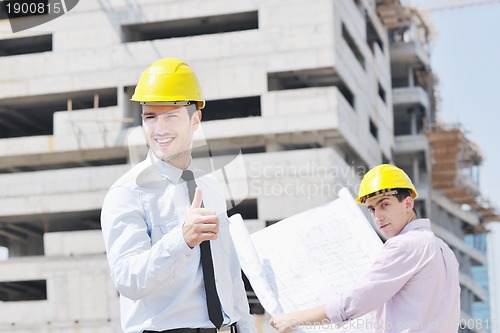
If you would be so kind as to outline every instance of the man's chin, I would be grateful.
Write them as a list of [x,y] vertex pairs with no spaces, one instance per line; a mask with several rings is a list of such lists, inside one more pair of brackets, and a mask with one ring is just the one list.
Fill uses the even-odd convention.
[[155,156],[159,159],[165,162],[167,162],[172,159],[172,157],[173,155],[161,150],[157,149],[154,149],[152,150]]
[[387,233],[383,231],[381,231],[381,234],[387,239],[388,239],[392,237],[394,236],[390,233]]
[[156,152],[155,155],[160,159],[166,163],[168,163],[174,165],[176,161],[182,160],[181,159],[181,155],[183,155],[179,153],[175,154],[170,154],[163,152]]

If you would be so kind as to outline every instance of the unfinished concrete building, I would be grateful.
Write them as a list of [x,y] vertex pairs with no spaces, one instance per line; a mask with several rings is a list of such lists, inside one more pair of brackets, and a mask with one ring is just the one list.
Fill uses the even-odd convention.
[[[82,0],[72,11],[44,25],[12,35],[6,17],[0,18],[0,151],[0,245],[9,248],[9,259],[0,263],[0,332],[120,332],[117,292],[110,281],[99,224],[100,207],[108,187],[145,153],[140,133],[139,105],[129,101],[141,72],[155,60],[168,56],[182,58],[197,72],[208,104],[203,114],[203,134],[197,137],[198,142],[210,141],[221,157],[229,153],[226,144],[236,145],[242,153],[246,173],[233,212],[242,213],[251,232],[276,221],[334,199],[338,190],[345,185],[355,194],[360,178],[369,167],[384,162],[396,162],[413,176],[420,194],[419,211],[436,219],[436,231],[461,257],[464,318],[469,314],[471,299],[485,296],[471,278],[467,265],[485,262],[485,257],[463,242],[463,234],[483,221],[474,211],[464,212],[442,188],[433,189],[433,145],[427,122],[433,119],[429,86],[419,84],[420,76],[428,75],[428,51],[411,36],[399,40],[415,23],[398,2],[359,0],[318,0],[166,1],[150,0],[117,2]],[[251,300],[260,331],[268,330],[257,300]],[[391,22],[401,14],[409,22],[396,30]]]

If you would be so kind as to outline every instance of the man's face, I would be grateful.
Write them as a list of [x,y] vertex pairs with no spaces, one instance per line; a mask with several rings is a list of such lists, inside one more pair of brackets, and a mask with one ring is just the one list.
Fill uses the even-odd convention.
[[153,153],[162,160],[178,168],[183,169],[187,168],[190,164],[193,133],[197,128],[201,119],[201,111],[196,110],[190,118],[186,107],[172,106],[158,106],[144,105],[142,109],[142,121],[148,144]]
[[408,196],[401,202],[394,196],[384,196],[367,200],[366,205],[377,227],[386,238],[391,238],[399,234],[402,229],[410,222],[413,210],[413,199]]

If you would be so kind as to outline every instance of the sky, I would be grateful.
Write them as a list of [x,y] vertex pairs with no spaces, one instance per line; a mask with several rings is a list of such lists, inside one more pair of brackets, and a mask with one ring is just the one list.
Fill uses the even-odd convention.
[[[499,34],[500,30],[500,1],[493,3],[461,8],[456,8],[429,12],[428,17],[433,24],[437,34],[430,46],[432,70],[439,76],[442,103],[440,107],[439,117],[448,123],[460,123],[467,134],[468,138],[477,143],[484,155],[483,165],[480,169],[480,187],[483,195],[500,211],[500,183],[498,175],[500,168],[500,40]],[[420,0],[409,0],[405,3],[419,4]],[[449,3],[454,1],[445,1]]]

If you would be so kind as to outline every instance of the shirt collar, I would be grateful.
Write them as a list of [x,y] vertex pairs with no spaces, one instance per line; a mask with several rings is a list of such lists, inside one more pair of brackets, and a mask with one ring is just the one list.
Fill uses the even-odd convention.
[[[136,172],[136,184],[142,187],[161,187],[165,179],[177,185],[181,180],[183,170],[169,164],[160,159],[149,149],[146,159],[141,162],[141,165]],[[196,178],[194,179],[200,178],[213,171],[210,169],[211,165],[205,161],[196,161],[191,158],[190,164],[185,170],[191,170]]]
[[[136,183],[138,186],[150,188],[160,188],[164,186],[165,179],[175,184],[179,184],[183,170],[182,170],[167,163],[160,159],[150,150],[145,160],[141,164],[137,171],[135,178]],[[190,165],[188,169],[192,166]]]
[[162,178],[166,178],[174,183],[178,183],[180,179],[182,174],[182,170],[168,163],[167,163],[160,159],[150,150],[148,153],[147,159],[150,161],[150,168],[154,169]]
[[429,219],[417,219],[410,222],[400,231],[400,235],[416,229],[426,229],[431,230],[431,224]]

